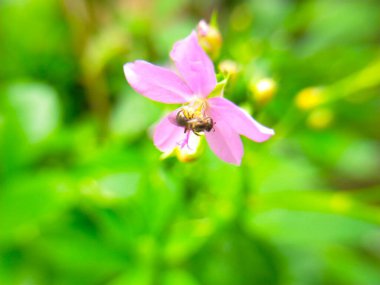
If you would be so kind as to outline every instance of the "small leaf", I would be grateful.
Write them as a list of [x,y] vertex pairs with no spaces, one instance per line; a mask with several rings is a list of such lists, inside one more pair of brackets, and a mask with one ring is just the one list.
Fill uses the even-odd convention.
[[227,75],[222,81],[218,82],[216,86],[212,92],[210,93],[208,97],[210,98],[213,97],[223,96],[224,91],[226,86],[228,82],[229,77]]

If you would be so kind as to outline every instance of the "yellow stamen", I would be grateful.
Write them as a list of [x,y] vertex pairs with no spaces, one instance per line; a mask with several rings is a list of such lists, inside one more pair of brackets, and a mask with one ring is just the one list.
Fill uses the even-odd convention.
[[183,107],[183,109],[184,115],[188,118],[202,118],[206,117],[205,112],[207,108],[207,99],[203,98],[196,97]]

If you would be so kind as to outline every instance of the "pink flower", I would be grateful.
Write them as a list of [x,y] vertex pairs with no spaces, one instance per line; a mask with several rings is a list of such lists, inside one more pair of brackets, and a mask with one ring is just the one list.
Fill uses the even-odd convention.
[[188,147],[190,136],[194,136],[192,129],[185,128],[176,124],[176,116],[181,110],[196,120],[212,119],[212,129],[208,131],[203,129],[205,137],[210,147],[219,158],[229,163],[240,165],[243,154],[243,146],[240,135],[245,136],[253,141],[260,142],[266,141],[274,134],[273,130],[263,126],[257,122],[244,111],[230,101],[222,97],[207,98],[216,86],[217,82],[213,64],[198,42],[196,33],[192,32],[188,37],[175,43],[170,55],[176,66],[178,74],[166,68],[161,67],[139,60],[123,65],[126,78],[135,91],[152,100],[168,104],[184,104],[180,107],[162,119],[155,128],[153,139],[156,147],[164,152],[172,151],[176,147]]

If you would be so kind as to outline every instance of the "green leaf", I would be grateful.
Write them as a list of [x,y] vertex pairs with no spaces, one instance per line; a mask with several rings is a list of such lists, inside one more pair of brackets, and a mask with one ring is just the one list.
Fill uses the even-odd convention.
[[210,93],[208,97],[210,98],[214,97],[218,97],[223,96],[225,88],[228,82],[228,76],[221,80],[223,81],[218,82],[216,86],[212,92]]

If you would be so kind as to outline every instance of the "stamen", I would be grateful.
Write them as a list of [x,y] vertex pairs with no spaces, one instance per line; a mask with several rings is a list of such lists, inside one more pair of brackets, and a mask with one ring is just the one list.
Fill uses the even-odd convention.
[[184,138],[182,141],[181,141],[177,143],[182,150],[185,146],[190,150],[192,150],[192,149],[189,145],[190,132],[192,131],[188,130],[186,134],[185,140]]
[[187,104],[183,107],[185,113],[188,118],[204,118],[205,116],[205,112],[207,108],[207,100],[203,98],[196,97],[193,99]]

